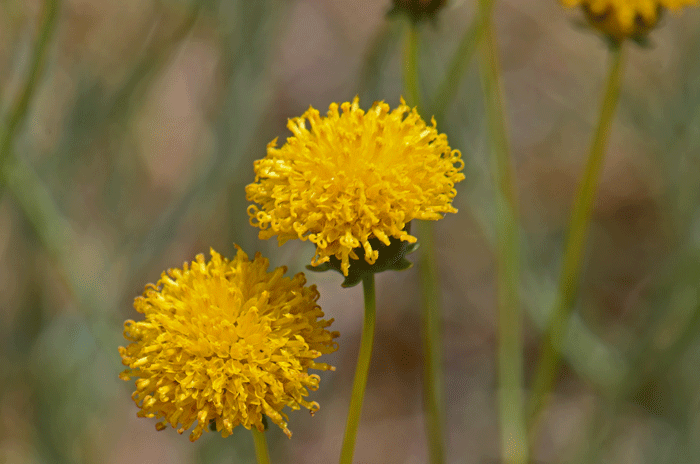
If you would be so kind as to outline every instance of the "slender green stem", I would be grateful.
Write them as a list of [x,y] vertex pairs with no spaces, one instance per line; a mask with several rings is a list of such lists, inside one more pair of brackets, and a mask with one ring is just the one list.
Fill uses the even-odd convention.
[[[435,257],[433,223],[426,221],[418,221],[421,250],[420,276],[423,302],[422,309],[423,355],[424,367],[423,378],[426,425],[429,453],[429,463],[440,464],[445,460],[444,442],[445,403],[444,399],[442,334],[440,325],[441,315],[438,275]],[[409,104],[421,110],[418,69],[418,51],[419,35],[416,23],[411,23],[406,43],[404,83]]]
[[34,47],[30,67],[21,92],[16,102],[13,106],[0,136],[0,189],[4,185],[7,168],[10,163],[12,149],[15,136],[25,119],[42,70],[45,64],[47,48],[57,21],[58,13],[61,4],[61,0],[45,0],[44,5],[44,17],[40,32]]
[[481,50],[480,68],[488,127],[491,139],[491,163],[495,187],[496,207],[497,245],[496,249],[497,275],[498,330],[499,336],[497,359],[498,369],[498,412],[501,434],[501,455],[504,463],[525,463],[530,459],[524,417],[522,339],[522,318],[519,296],[519,239],[518,204],[502,99],[499,63],[493,28],[489,15],[491,1],[480,0],[480,14],[484,24],[484,35]]
[[[467,66],[471,60],[483,35],[484,27],[484,22],[480,15],[476,15],[472,22],[465,31],[453,56],[448,67],[447,71],[437,89],[435,97],[433,101],[433,115],[438,123],[441,122],[449,103],[453,100]],[[491,0],[484,6],[484,14],[490,16],[494,2]]]
[[374,88],[382,75],[382,68],[381,63],[383,59],[389,52],[393,45],[396,26],[396,22],[385,21],[378,29],[370,41],[365,53],[361,67],[358,74],[357,93],[363,99],[370,89]]
[[417,25],[411,22],[408,33],[404,61],[404,87],[406,94],[407,103],[411,106],[418,107],[419,113],[422,108],[422,101],[420,97],[418,63],[419,41],[419,33]]
[[374,336],[376,305],[374,273],[363,276],[363,287],[365,308],[364,319],[359,352],[353,385],[350,405],[341,452],[340,464],[352,464],[354,449],[361,413],[364,395],[368,376]]
[[443,355],[442,343],[441,314],[438,274],[435,258],[433,223],[426,221],[418,221],[421,250],[421,260],[419,270],[422,289],[423,304],[422,319],[424,376],[423,380],[426,421],[426,427],[429,449],[429,463],[434,464],[445,462],[444,439],[445,409]]
[[265,431],[261,432],[254,427],[251,429],[254,441],[255,450],[257,462],[259,464],[269,464],[270,461],[267,442],[266,438]]
[[564,252],[556,303],[551,315],[550,320],[540,344],[539,359],[536,367],[528,409],[528,421],[532,443],[536,441],[537,418],[551,392],[558,367],[562,342],[578,291],[584,252],[597,189],[604,159],[605,149],[620,93],[623,64],[623,53],[622,46],[613,48],[611,64],[606,89],[603,100],[598,125],[594,135],[583,177],[575,197],[568,229],[568,235]]

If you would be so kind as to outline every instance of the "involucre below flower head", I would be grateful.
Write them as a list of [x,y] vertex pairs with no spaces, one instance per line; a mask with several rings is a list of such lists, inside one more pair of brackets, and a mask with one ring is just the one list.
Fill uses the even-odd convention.
[[411,17],[413,21],[417,22],[425,18],[433,18],[439,10],[443,8],[446,3],[446,0],[393,0],[393,7],[389,14],[400,13],[406,13]]
[[260,228],[260,238],[267,239],[277,235],[280,245],[290,239],[311,240],[316,246],[316,253],[311,264],[316,266],[329,261],[331,256],[340,260],[343,274],[347,277],[351,259],[359,259],[354,249],[362,247],[365,261],[373,265],[379,253],[371,247],[370,239],[376,238],[387,246],[392,238],[412,243],[416,241],[404,228],[413,219],[438,220],[446,213],[458,211],[451,204],[456,192],[454,185],[465,178],[461,171],[464,166],[459,151],[449,148],[446,135],[437,133],[434,119],[430,127],[401,99],[401,105],[392,111],[385,102],[377,102],[366,112],[360,109],[357,96],[352,103],[346,102],[341,105],[331,104],[327,116],[323,117],[312,107],[300,117],[289,120],[288,127],[293,134],[281,148],[276,148],[276,139],[267,146],[267,157],[255,162],[255,182],[246,187],[247,199],[258,204],[248,207],[251,224]]
[[663,9],[677,10],[684,6],[697,4],[697,0],[561,0],[565,6],[582,6],[590,23],[617,42],[621,41],[626,38],[643,39],[646,34],[657,25]]
[[306,373],[308,369],[334,370],[330,365],[314,362],[315,358],[338,349],[333,339],[339,334],[325,329],[333,322],[321,319],[324,314],[316,303],[319,297],[315,286],[305,287],[305,277],[301,272],[292,278],[284,277],[285,267],[266,272],[270,262],[257,254],[252,262],[239,247],[237,255],[231,262],[211,249],[211,259],[208,263],[200,253],[191,264],[163,273],[157,285],[148,284],[142,297],[135,298],[134,308],[146,316],[141,322],[125,321],[124,337],[133,343],[119,349],[123,364],[129,367],[119,375],[124,380],[136,377],[136,390],[132,397],[140,409],[138,416],[164,418],[155,427],[161,431],[169,424],[181,434],[197,422],[189,437],[192,442],[198,439],[211,422],[225,438],[238,424],[263,431],[263,415],[267,416],[291,437],[282,408],[288,406],[294,410],[306,407],[313,413],[319,408],[318,403],[304,400],[310,390],[318,389],[320,377]]

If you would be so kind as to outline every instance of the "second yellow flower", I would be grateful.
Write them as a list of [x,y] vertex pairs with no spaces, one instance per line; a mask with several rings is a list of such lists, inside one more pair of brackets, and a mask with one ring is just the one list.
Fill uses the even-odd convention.
[[354,249],[362,246],[365,261],[373,265],[378,256],[378,250],[373,250],[369,240],[374,237],[388,246],[391,238],[412,242],[417,240],[404,229],[412,219],[435,220],[442,218],[444,213],[457,212],[451,203],[456,193],[454,185],[465,178],[461,171],[464,166],[459,151],[449,148],[446,135],[437,133],[434,119],[429,127],[414,109],[410,109],[403,101],[393,112],[385,102],[377,102],[366,112],[359,108],[359,101],[356,97],[352,103],[331,104],[326,117],[321,117],[318,110],[311,108],[300,117],[289,119],[288,127],[293,134],[281,148],[277,148],[276,139],[267,146],[267,157],[255,162],[255,182],[246,187],[247,199],[257,204],[248,208],[251,224],[260,228],[260,238],[267,239],[276,235],[280,245],[290,239],[311,240],[316,246],[316,253],[311,264],[316,266],[328,261],[332,255],[340,260],[343,274],[347,276],[351,259],[359,259]]

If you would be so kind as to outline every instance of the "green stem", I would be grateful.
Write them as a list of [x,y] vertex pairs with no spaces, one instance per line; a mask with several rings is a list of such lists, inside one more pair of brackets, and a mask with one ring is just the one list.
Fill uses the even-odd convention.
[[416,24],[411,22],[409,29],[405,51],[404,66],[404,86],[406,93],[405,97],[409,106],[418,107],[419,113],[422,108],[422,102],[420,97],[418,64],[419,32]]
[[364,319],[359,352],[353,385],[350,405],[341,452],[340,464],[352,464],[353,455],[367,381],[373,344],[375,321],[376,306],[374,273],[363,276],[363,288],[365,308]]
[[[418,221],[419,235],[421,242],[421,262],[419,267],[423,301],[422,309],[423,355],[424,367],[423,378],[426,430],[429,452],[429,463],[434,464],[442,464],[445,458],[444,445],[445,400],[444,402],[442,334],[440,325],[441,315],[438,275],[435,258],[433,222]],[[409,105],[417,107],[420,113],[420,96],[418,70],[418,50],[419,36],[416,24],[411,22],[406,48],[404,82]]]
[[578,291],[584,252],[598,184],[603,165],[605,150],[620,92],[623,64],[623,49],[620,46],[613,48],[607,86],[603,100],[598,125],[594,135],[583,177],[575,197],[568,229],[568,235],[564,252],[556,303],[549,320],[549,324],[541,341],[539,359],[536,367],[528,410],[528,422],[532,444],[536,439],[537,419],[552,389],[558,368],[562,342]]
[[424,374],[424,399],[426,418],[426,427],[429,449],[429,463],[434,464],[445,462],[444,439],[445,410],[444,385],[443,352],[442,348],[441,311],[437,265],[435,259],[434,234],[433,222],[418,221],[419,233],[421,248],[421,260],[419,270],[422,289],[423,303],[422,317]]
[[4,128],[0,136],[0,189],[3,186],[8,165],[10,161],[14,138],[25,120],[29,106],[45,63],[47,48],[57,21],[58,13],[61,4],[60,0],[46,0],[44,4],[44,19],[33,52],[29,71],[22,90],[16,103],[14,104]]
[[394,22],[384,21],[370,41],[365,53],[359,74],[357,86],[357,94],[360,95],[361,100],[368,94],[368,90],[376,88],[378,82],[382,75],[382,68],[381,64],[383,59],[389,52],[392,47],[396,25]]
[[492,2],[480,0],[480,15],[484,23],[484,35],[481,50],[480,71],[484,93],[487,122],[491,139],[491,163],[496,193],[496,208],[497,244],[496,248],[497,276],[498,328],[499,337],[497,358],[498,370],[498,411],[501,433],[501,455],[504,463],[527,463],[529,454],[524,417],[522,339],[522,317],[519,298],[519,239],[518,206],[500,85],[500,69],[492,24],[488,14]]
[[261,432],[256,428],[254,427],[251,429],[254,441],[255,451],[258,464],[269,464],[270,461],[265,431]]
[[[443,117],[449,103],[452,101],[461,81],[461,78],[469,63],[483,35],[484,27],[485,24],[480,15],[477,15],[465,32],[451,60],[449,67],[437,89],[433,105],[433,115],[439,124]],[[485,15],[490,16],[494,2],[491,0],[484,7]]]

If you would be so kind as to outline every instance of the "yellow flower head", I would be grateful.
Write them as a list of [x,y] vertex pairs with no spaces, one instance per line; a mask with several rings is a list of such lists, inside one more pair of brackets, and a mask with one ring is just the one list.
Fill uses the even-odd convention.
[[260,228],[260,238],[267,239],[277,235],[280,245],[290,239],[308,239],[316,245],[316,253],[311,264],[316,266],[329,261],[331,256],[340,260],[343,274],[348,275],[349,259],[360,259],[353,249],[362,246],[366,262],[373,265],[379,253],[373,249],[369,239],[375,238],[387,246],[391,237],[411,243],[417,241],[404,228],[413,219],[438,220],[446,213],[457,211],[451,204],[456,192],[454,185],[465,178],[461,171],[464,166],[459,151],[450,149],[445,134],[438,134],[434,119],[431,126],[426,125],[415,109],[411,110],[403,100],[393,112],[385,102],[377,102],[366,112],[360,109],[357,96],[352,103],[346,102],[341,105],[331,104],[326,117],[321,117],[318,110],[311,108],[300,117],[289,120],[288,127],[293,134],[281,148],[276,148],[276,140],[268,144],[266,157],[255,162],[255,182],[246,187],[247,199],[258,204],[248,208],[251,224]]
[[310,390],[317,390],[320,379],[318,375],[308,375],[307,369],[334,370],[330,365],[313,362],[322,354],[336,351],[337,345],[333,340],[339,333],[326,330],[333,320],[319,320],[324,314],[316,303],[320,295],[314,286],[305,287],[306,279],[301,272],[292,278],[284,277],[285,267],[266,272],[270,262],[258,253],[252,262],[239,247],[237,255],[231,262],[211,249],[211,260],[207,263],[201,254],[189,265],[163,273],[157,285],[148,284],[143,295],[135,299],[134,308],[146,317],[140,322],[125,321],[124,337],[132,343],[119,349],[123,364],[129,367],[119,375],[124,381],[136,376],[136,389],[132,397],[140,409],[138,416],[164,418],[155,427],[161,431],[169,424],[181,434],[198,421],[190,436],[191,441],[198,439],[210,423],[226,438],[238,424],[263,431],[263,413],[292,437],[286,423],[287,417],[281,410],[287,405],[294,410],[304,406],[314,413],[319,407],[318,403],[304,400]]
[[698,0],[561,0],[565,6],[582,6],[591,24],[618,42],[626,38],[641,38],[656,26],[663,9],[677,10],[686,5],[695,5]]

